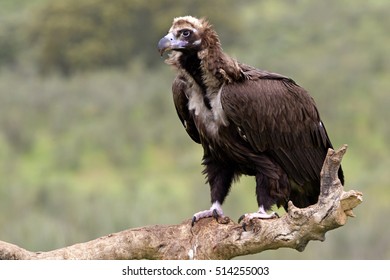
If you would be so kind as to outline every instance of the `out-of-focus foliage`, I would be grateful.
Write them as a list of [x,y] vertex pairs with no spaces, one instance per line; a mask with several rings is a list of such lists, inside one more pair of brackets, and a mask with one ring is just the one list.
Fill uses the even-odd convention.
[[16,55],[17,51],[17,45],[18,45],[16,41],[17,40],[14,35],[15,34],[13,29],[14,29],[12,23],[8,24],[0,25],[0,65],[13,63],[15,60]]
[[[156,64],[155,56],[150,55],[156,48],[156,38],[163,35],[169,27],[167,23],[171,21],[173,17],[186,11],[190,11],[195,15],[210,14],[214,23],[225,27],[223,33],[233,35],[237,33],[239,25],[229,20],[235,11],[234,6],[238,5],[237,1],[215,1],[211,4],[205,1],[186,1],[178,2],[174,0],[158,1],[140,1],[118,0],[114,1],[96,0],[71,0],[67,1],[51,1],[38,12],[32,22],[31,28],[28,32],[33,45],[37,47],[41,69],[45,73],[54,70],[58,70],[64,74],[70,74],[78,70],[88,70],[110,66],[125,67],[136,58],[151,66]],[[222,13],[218,7],[227,4],[231,7]]]
[[[388,124],[390,100],[390,61],[389,50],[390,3],[386,0],[326,1],[291,0],[281,1],[156,1],[118,0],[112,1],[90,0],[2,0],[0,7],[0,239],[34,250],[48,250],[83,241],[126,228],[154,224],[174,224],[190,217],[195,212],[209,207],[209,192],[201,172],[201,147],[192,142],[177,119],[170,92],[173,73],[156,51],[156,44],[169,28],[173,17],[189,14],[208,17],[219,33],[225,51],[245,63],[292,77],[313,95],[334,145],[349,144],[349,149],[343,161],[346,178],[346,189],[363,190],[365,202],[354,211],[358,218],[350,220],[346,226],[328,234],[325,243],[312,242],[302,254],[288,249],[264,252],[252,258],[390,259],[390,226],[383,220],[390,212],[390,177],[388,169],[390,162],[390,129]],[[233,218],[257,209],[253,178],[244,177],[239,183],[235,184],[224,206],[225,213]]]

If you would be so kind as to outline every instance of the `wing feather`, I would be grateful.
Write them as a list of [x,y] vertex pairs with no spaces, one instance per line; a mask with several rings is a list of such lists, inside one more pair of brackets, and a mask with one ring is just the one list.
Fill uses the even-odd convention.
[[310,95],[293,81],[287,77],[251,68],[245,72],[247,80],[237,83],[232,83],[224,87],[221,97],[221,103],[227,118],[240,128],[245,135],[247,140],[255,151],[270,154],[293,180],[300,185],[310,181],[318,180],[327,149],[332,146],[321,121],[314,101]]

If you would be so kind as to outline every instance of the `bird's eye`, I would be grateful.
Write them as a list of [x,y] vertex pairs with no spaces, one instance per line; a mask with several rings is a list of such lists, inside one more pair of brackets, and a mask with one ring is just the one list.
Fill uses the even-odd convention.
[[182,36],[185,37],[189,37],[191,35],[191,31],[186,29],[182,31]]

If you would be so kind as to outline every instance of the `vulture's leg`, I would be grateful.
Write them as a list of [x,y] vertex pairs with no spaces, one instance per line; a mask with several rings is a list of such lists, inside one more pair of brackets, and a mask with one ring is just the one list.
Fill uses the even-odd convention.
[[219,217],[224,217],[223,211],[221,206],[225,199],[230,189],[234,176],[234,171],[229,168],[222,166],[208,158],[203,160],[206,167],[204,173],[206,174],[207,180],[210,186],[210,190],[211,200],[212,205],[210,209],[198,212],[194,214],[192,221],[192,226],[198,221],[203,218],[212,217],[216,218],[218,220]]
[[257,200],[259,207],[258,211],[253,213],[248,213],[241,216],[238,221],[239,223],[243,220],[243,225],[244,231],[247,224],[253,219],[271,219],[279,217],[277,213],[273,212],[268,213],[267,211],[271,209],[272,205],[276,203],[275,199],[270,194],[269,183],[270,179],[261,173],[256,174],[256,194]]

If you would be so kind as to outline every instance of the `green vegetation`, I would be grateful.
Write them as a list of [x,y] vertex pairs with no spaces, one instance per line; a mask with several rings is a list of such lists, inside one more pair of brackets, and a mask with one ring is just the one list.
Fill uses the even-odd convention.
[[[354,211],[357,217],[341,229],[328,233],[325,243],[311,242],[302,254],[287,249],[265,252],[251,258],[386,259],[390,257],[389,225],[382,219],[390,212],[390,176],[387,169],[390,164],[390,133],[388,109],[390,104],[390,58],[388,51],[390,40],[388,34],[390,5],[387,0],[327,1],[184,1],[88,0],[82,1],[2,0],[0,7],[0,239],[36,251],[48,250],[88,240],[127,228],[153,224],[176,224],[190,217],[194,212],[209,207],[209,192],[201,172],[201,148],[188,137],[177,118],[172,102],[170,88],[174,73],[163,62],[156,49],[157,42],[166,32],[175,16],[189,14],[208,17],[219,33],[225,50],[243,62],[292,77],[314,96],[335,147],[347,142],[349,149],[343,161],[346,178],[346,189],[363,190],[365,202]],[[226,214],[235,219],[245,212],[257,209],[252,178],[244,178],[233,187],[224,207]]]

